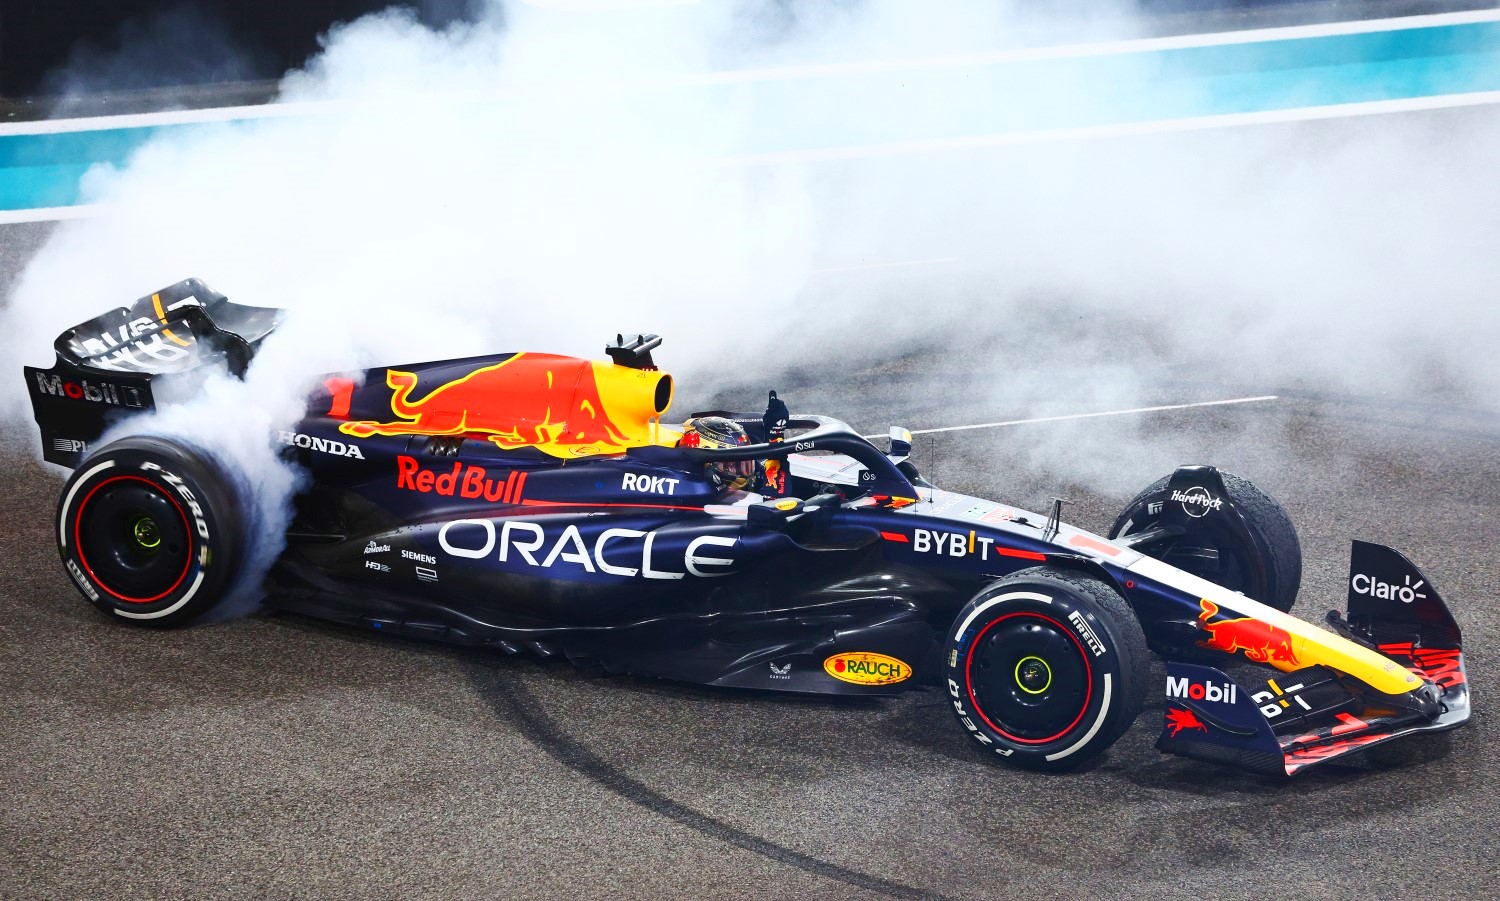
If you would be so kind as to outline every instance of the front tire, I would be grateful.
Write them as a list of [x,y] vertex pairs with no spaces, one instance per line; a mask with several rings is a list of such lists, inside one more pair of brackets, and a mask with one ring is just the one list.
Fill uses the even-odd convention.
[[[1293,606],[1300,586],[1302,559],[1299,539],[1288,515],[1282,506],[1246,479],[1219,470],[1226,499],[1236,512],[1244,530],[1231,528],[1222,515],[1189,517],[1193,527],[1183,534],[1175,534],[1158,541],[1139,545],[1136,549],[1169,564],[1285,612]],[[1153,482],[1126,505],[1108,533],[1112,539],[1151,531],[1160,524],[1178,502],[1171,499],[1170,475]]]
[[88,457],[64,485],[57,512],[57,535],[63,564],[79,591],[95,606],[117,618],[137,625],[166,627],[187,623],[214,606],[228,592],[244,555],[238,498],[217,466],[203,454],[165,439],[137,437],[113,442]]
[[947,690],[959,723],[987,752],[1005,763],[1036,770],[1061,771],[1071,769],[1104,751],[1128,729],[1142,709],[1149,673],[1149,658],[1143,632],[1130,606],[1111,585],[1088,575],[1055,567],[1037,567],[1018,571],[987,586],[960,610],[950,631],[945,662]]

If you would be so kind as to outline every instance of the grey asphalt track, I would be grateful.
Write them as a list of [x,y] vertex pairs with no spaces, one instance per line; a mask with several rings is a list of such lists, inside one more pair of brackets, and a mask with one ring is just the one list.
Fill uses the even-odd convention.
[[[1102,531],[1133,491],[1179,462],[1210,461],[1251,478],[1289,508],[1308,558],[1297,614],[1313,618],[1342,603],[1350,537],[1398,546],[1427,571],[1463,624],[1476,706],[1474,722],[1450,736],[1410,741],[1410,761],[1323,767],[1291,781],[1269,780],[1158,754],[1152,746],[1161,718],[1159,698],[1108,754],[1078,773],[1047,777],[997,767],[973,748],[935,691],[859,703],[749,695],[586,673],[558,664],[395,641],[291,616],[262,616],[166,632],[121,627],[84,603],[58,565],[50,526],[61,476],[34,462],[34,433],[8,433],[0,450],[0,491],[7,509],[0,551],[0,898],[98,898],[863,897],[1496,897],[1500,840],[1497,731],[1490,701],[1500,637],[1493,596],[1500,579],[1500,419],[1477,411],[1360,397],[1287,393],[1275,402],[943,435],[919,444],[918,460],[947,487],[1040,507],[1050,491],[1073,498],[1069,520]],[[1010,409],[954,411],[941,396],[871,399],[875,375],[821,385],[787,376],[797,408],[834,411],[875,432],[893,405],[912,427],[1009,418]],[[1086,427],[1092,445],[1159,450],[1157,463],[1121,458],[1122,478],[1103,489],[1037,463],[1037,453]],[[1276,386],[1193,384],[1164,375],[1162,402],[1276,392]],[[8,283],[46,228],[0,228],[0,284]]]

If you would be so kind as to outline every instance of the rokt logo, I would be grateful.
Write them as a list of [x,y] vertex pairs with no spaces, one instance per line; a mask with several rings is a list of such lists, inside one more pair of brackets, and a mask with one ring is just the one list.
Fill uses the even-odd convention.
[[1217,511],[1221,509],[1223,503],[1222,499],[1213,497],[1206,489],[1200,486],[1194,486],[1185,491],[1173,490],[1170,499],[1181,504],[1187,514],[1196,518],[1201,518],[1211,511]]
[[624,473],[622,480],[622,490],[648,493],[674,495],[679,479],[632,473]]
[[1356,593],[1388,600],[1396,600],[1409,605],[1417,599],[1424,599],[1428,596],[1420,590],[1425,586],[1425,580],[1419,578],[1413,585],[1411,575],[1405,575],[1403,585],[1397,585],[1380,581],[1371,575],[1357,574],[1351,578],[1351,587]]
[[912,675],[912,667],[897,659],[886,655],[870,652],[845,652],[826,658],[824,665],[825,671],[834,678],[854,684],[865,685],[887,685],[904,681]]

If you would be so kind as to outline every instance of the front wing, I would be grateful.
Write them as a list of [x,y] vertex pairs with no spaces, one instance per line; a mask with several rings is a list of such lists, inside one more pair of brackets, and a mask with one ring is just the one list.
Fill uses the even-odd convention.
[[1259,772],[1294,775],[1309,767],[1417,733],[1445,731],[1465,724],[1471,712],[1460,630],[1433,586],[1413,564],[1397,551],[1378,545],[1355,541],[1350,568],[1347,622],[1332,612],[1327,620],[1334,630],[1384,656],[1392,669],[1399,667],[1422,679],[1419,689],[1399,695],[1384,694],[1356,678],[1324,665],[1305,666],[1250,687],[1211,667],[1176,662],[1168,664],[1163,730],[1157,744],[1161,750],[1214,762],[1234,764]]

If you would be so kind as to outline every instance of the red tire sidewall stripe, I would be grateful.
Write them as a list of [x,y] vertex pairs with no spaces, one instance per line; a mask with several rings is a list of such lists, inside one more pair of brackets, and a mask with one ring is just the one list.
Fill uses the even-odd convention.
[[[74,524],[74,544],[79,561],[94,583],[113,598],[132,604],[146,604],[158,601],[172,594],[182,583],[191,569],[193,560],[194,534],[181,505],[173,495],[156,482],[140,476],[128,475],[118,475],[105,479],[91,489],[79,505]],[[95,493],[107,485],[120,481],[136,481],[144,483],[156,490],[172,502],[182,521],[189,545],[182,572],[167,590],[148,598],[132,598],[116,592],[103,583],[92,569],[85,557],[81,540],[81,523],[85,509]]]
[[[972,708],[989,727],[1006,739],[1020,744],[1041,745],[1056,741],[1076,727],[1089,709],[1092,698],[1092,668],[1087,654],[1080,641],[1071,629],[1052,617],[1032,611],[1020,611],[1003,615],[987,623],[970,643],[965,656],[964,668],[965,686]],[[1085,666],[1086,680],[1086,694],[1077,716],[1063,729],[1054,735],[1039,739],[1027,739],[1010,734],[990,720],[975,697],[970,674],[974,652],[984,635],[998,623],[1016,617],[1029,617],[1045,621],[1055,626],[1073,641]]]

